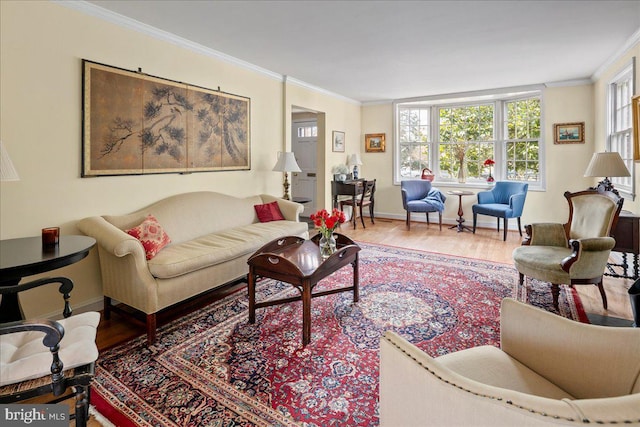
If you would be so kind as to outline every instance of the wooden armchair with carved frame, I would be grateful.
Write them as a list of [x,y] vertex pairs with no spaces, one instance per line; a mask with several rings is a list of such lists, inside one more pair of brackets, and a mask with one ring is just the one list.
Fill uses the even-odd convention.
[[536,223],[525,226],[527,235],[521,246],[513,250],[513,259],[519,274],[519,286],[523,285],[525,276],[552,283],[553,306],[558,310],[559,284],[565,284],[570,286],[582,284],[593,284],[597,286],[601,295],[604,308],[607,309],[607,299],[603,284],[603,276],[611,250],[615,245],[615,241],[610,235],[611,230],[615,228],[624,200],[615,193],[601,189],[589,190],[572,193],[567,191],[563,194],[569,205],[569,218],[567,223]]

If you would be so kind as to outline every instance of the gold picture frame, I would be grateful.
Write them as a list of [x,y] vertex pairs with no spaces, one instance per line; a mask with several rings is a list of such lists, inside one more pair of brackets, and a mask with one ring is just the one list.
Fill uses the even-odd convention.
[[571,123],[564,123],[554,124],[554,144],[568,144],[583,143],[585,142],[584,135],[584,130],[585,122],[575,122]]
[[633,156],[634,161],[639,162],[640,160],[640,95],[632,97],[632,114],[633,120],[632,124],[633,128],[633,143],[634,147]]
[[374,134],[365,134],[365,152],[385,152],[385,133],[378,133]]

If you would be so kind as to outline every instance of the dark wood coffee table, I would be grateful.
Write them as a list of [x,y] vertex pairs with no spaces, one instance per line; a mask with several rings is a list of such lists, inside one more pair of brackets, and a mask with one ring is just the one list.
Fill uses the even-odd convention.
[[[310,342],[311,330],[311,299],[316,297],[353,290],[353,302],[359,302],[359,281],[358,254],[360,247],[347,237],[336,233],[337,251],[327,259],[323,260],[318,246],[319,234],[308,240],[295,236],[289,236],[277,239],[265,245],[253,254],[248,261],[249,266],[248,283],[249,309],[249,323],[255,323],[255,312],[257,308],[265,307],[302,300],[303,308],[303,328],[302,341],[303,347]],[[255,302],[256,282],[257,277],[273,278],[290,284],[300,291],[300,296],[260,302]],[[313,289],[318,282],[341,268],[350,264],[353,268],[353,286],[339,288],[313,293]]]

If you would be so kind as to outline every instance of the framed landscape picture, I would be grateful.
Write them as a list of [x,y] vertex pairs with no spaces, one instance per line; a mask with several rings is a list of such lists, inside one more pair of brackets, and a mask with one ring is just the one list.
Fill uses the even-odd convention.
[[584,122],[577,122],[575,123],[568,123],[554,124],[554,144],[563,144],[584,143]]
[[378,133],[376,134],[365,134],[365,152],[385,152],[385,133]]
[[332,151],[335,152],[345,152],[345,133],[341,131],[333,131],[332,134]]

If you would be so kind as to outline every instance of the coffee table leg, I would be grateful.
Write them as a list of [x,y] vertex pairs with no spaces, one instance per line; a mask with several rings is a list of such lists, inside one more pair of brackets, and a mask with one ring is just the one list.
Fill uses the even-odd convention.
[[310,343],[311,327],[311,285],[307,280],[303,284],[302,302],[303,304],[303,338],[302,342],[303,346],[305,346]]
[[248,287],[249,309],[249,323],[254,325],[255,321],[255,275],[252,267],[250,267],[248,277]]
[[352,264],[353,268],[353,274],[354,280],[353,287],[354,285],[353,294],[353,299],[354,303],[358,302],[359,300],[359,265],[358,254],[356,254],[355,260]]

